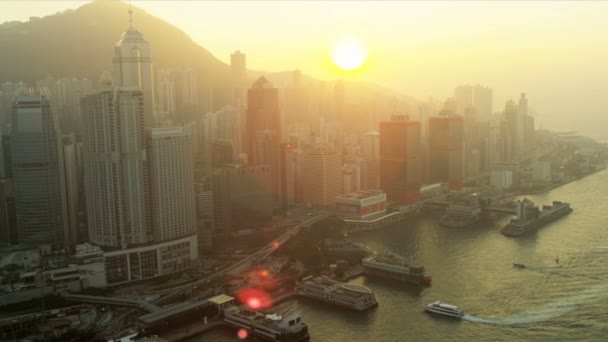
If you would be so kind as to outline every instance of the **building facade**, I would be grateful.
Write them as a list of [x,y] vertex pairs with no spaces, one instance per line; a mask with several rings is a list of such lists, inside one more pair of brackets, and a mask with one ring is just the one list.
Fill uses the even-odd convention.
[[135,88],[117,88],[112,91],[106,91],[85,97],[83,101],[83,148],[89,241],[101,246],[125,248],[130,245],[144,244],[153,241],[152,225],[150,217],[149,182],[147,151],[147,139],[144,127],[144,104],[142,92]]
[[364,191],[343,194],[336,197],[336,216],[343,219],[360,220],[373,220],[384,216],[387,211],[387,195],[381,190],[370,190]]
[[302,187],[302,201],[316,206],[331,207],[335,205],[335,198],[342,193],[342,159],[341,154],[328,148],[320,147],[311,149],[302,153],[301,167]]
[[138,88],[142,94],[144,118],[144,127],[149,128],[155,126],[154,109],[155,104],[154,97],[154,89],[152,65],[150,50],[150,46],[139,31],[130,26],[128,30],[122,34],[121,38],[116,44],[114,50],[114,55],[112,61],[113,66],[112,79],[113,88],[124,87]]
[[148,162],[150,170],[150,186],[152,223],[154,232],[154,238],[155,242],[171,240],[195,234],[196,230],[196,210],[194,176],[194,166],[192,156],[192,141],[191,130],[189,126],[166,128],[154,128],[149,131],[148,152]]
[[447,182],[449,186],[450,190],[457,190],[462,188],[464,177],[464,145],[464,130],[462,117],[443,112],[440,116],[429,118],[429,183],[436,183]]
[[20,244],[31,246],[50,245],[56,248],[62,248],[69,243],[69,226],[61,134],[47,98],[43,95],[34,94],[17,97],[13,104],[11,150],[18,237]]
[[420,188],[422,181],[422,167],[420,137],[421,128],[420,122],[408,120],[404,118],[395,118],[391,121],[380,122],[380,188],[385,191],[388,199],[399,204],[412,204],[418,201],[420,197]]

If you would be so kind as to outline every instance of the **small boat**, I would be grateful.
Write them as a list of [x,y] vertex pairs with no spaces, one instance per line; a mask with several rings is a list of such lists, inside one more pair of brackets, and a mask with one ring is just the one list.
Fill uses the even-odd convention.
[[464,311],[460,308],[456,306],[440,302],[441,301],[436,301],[436,302],[425,305],[425,311],[442,315],[458,318],[462,318],[464,315]]
[[513,263],[513,266],[517,268],[526,268],[526,265],[522,263]]

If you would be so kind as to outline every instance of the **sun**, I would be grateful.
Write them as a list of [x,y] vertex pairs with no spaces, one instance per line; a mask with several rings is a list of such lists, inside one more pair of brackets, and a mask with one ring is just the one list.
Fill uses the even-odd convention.
[[345,38],[338,41],[334,46],[331,53],[331,59],[336,66],[342,70],[347,71],[351,71],[362,67],[367,58],[367,54],[365,48],[361,42],[361,41],[355,38]]

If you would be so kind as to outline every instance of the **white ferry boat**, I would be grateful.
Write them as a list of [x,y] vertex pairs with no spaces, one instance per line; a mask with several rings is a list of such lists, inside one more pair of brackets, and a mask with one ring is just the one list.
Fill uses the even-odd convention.
[[457,306],[452,305],[440,302],[441,301],[436,301],[436,302],[425,305],[425,310],[429,312],[444,315],[458,318],[462,318],[464,315],[464,311]]
[[320,300],[329,303],[334,304],[361,311],[374,307],[378,304],[374,294],[370,289],[364,286],[343,283],[332,280],[325,276],[318,277],[308,276],[301,281],[296,287],[296,291],[299,295]]
[[224,322],[231,326],[238,328],[243,328],[250,332],[251,334],[268,341],[287,342],[292,342],[307,341],[309,338],[308,327],[301,319],[300,315],[295,313],[285,317],[274,314],[263,314],[263,313],[236,306],[230,306],[224,310]]

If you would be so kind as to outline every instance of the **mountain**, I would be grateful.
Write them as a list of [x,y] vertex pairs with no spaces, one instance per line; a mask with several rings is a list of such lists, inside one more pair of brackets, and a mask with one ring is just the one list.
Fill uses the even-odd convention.
[[[94,81],[98,80],[101,73],[106,70],[111,71],[114,47],[128,26],[128,4],[114,0],[97,0],[73,10],[66,11],[42,18],[33,18],[26,22],[13,21],[0,24],[0,81],[24,81],[29,83],[43,79],[48,75],[59,77],[86,77]],[[207,50],[196,43],[183,31],[161,19],[152,15],[141,9],[133,6],[134,27],[141,32],[146,40],[150,43],[152,62],[155,68],[180,67],[188,67],[199,71],[199,83],[202,97],[209,88],[219,88],[214,93],[213,106],[215,110],[227,102],[227,88],[230,78],[230,68]],[[368,82],[354,82],[344,81],[347,100],[356,102],[371,101],[376,94],[403,99],[401,94],[378,86]],[[253,83],[258,76],[265,75],[277,88],[289,87],[293,79],[293,71],[269,72],[248,70],[248,82]],[[338,80],[324,82],[301,73],[302,82],[332,89]]]
[[[42,79],[48,74],[59,76],[87,77],[96,81],[103,70],[111,70],[114,46],[128,26],[128,5],[119,1],[98,0],[84,5],[75,10],[62,12],[42,18],[36,18],[26,22],[8,22],[0,25],[0,81],[13,81],[22,80],[28,82]],[[141,9],[133,7],[134,26],[142,33],[151,46],[152,61],[155,67],[190,67],[200,71],[202,80],[209,86],[220,86],[229,80],[229,66],[221,61],[195,42],[183,31],[161,19],[151,15]]]

